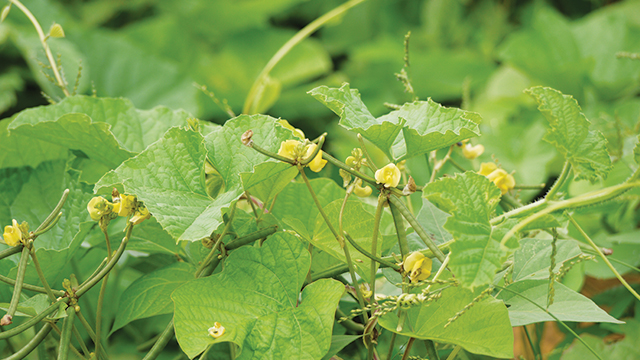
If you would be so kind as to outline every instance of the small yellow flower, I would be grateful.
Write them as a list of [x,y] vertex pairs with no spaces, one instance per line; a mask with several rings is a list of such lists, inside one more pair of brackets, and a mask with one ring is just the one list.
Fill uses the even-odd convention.
[[416,282],[420,281],[425,280],[430,276],[431,272],[432,264],[432,260],[419,252],[414,252],[405,259],[403,264],[403,268],[405,272],[410,272],[409,277],[412,282]]
[[216,339],[224,335],[225,331],[225,328],[218,322],[214,322],[214,326],[208,329],[208,331],[209,335]]
[[138,225],[139,224],[143,221],[150,218],[151,216],[150,212],[149,211],[146,207],[142,206],[140,206],[135,212],[135,213],[129,221],[134,225]]
[[93,221],[99,221],[102,217],[111,213],[113,209],[113,204],[108,201],[101,196],[97,196],[92,198],[88,204],[87,209]]
[[368,186],[362,187],[361,185],[363,180],[359,179],[358,178],[355,182],[354,191],[353,191],[357,196],[362,197],[367,197],[371,195],[372,191],[371,187],[367,185]]
[[133,195],[124,195],[123,193],[120,197],[120,202],[115,204],[114,205],[113,212],[117,212],[119,216],[127,217],[133,214],[137,203],[137,198]]
[[305,139],[305,135],[301,130],[294,127],[286,120],[282,119],[278,121],[279,124],[288,129],[292,131],[294,136],[295,136],[301,139]]
[[382,183],[386,188],[395,187],[398,185],[401,177],[401,172],[395,164],[391,163],[380,169],[375,172],[375,178],[377,183]]
[[472,160],[476,158],[481,155],[484,151],[485,150],[484,145],[480,144],[473,146],[472,147],[470,143],[465,143],[462,148],[463,156],[468,159]]
[[17,221],[13,218],[11,226],[5,226],[4,235],[3,233],[4,242],[9,246],[13,247],[21,243],[22,233],[18,225]]
[[278,155],[285,157],[292,160],[296,160],[299,156],[299,150],[301,143],[296,140],[287,140],[282,142],[280,147],[278,151]]
[[[322,159],[322,151],[320,150],[312,161],[307,165],[312,171],[317,172],[321,171],[324,166],[326,165],[327,161],[327,160]],[[311,144],[307,146],[306,150],[305,157],[311,156],[316,149],[317,148],[317,144]]]
[[478,174],[485,176],[487,176],[495,170],[497,169],[497,164],[496,164],[493,162],[489,162],[487,163],[481,163],[480,167],[480,171],[479,169]]
[[503,195],[515,187],[515,180],[512,175],[508,173],[502,169],[496,169],[486,177],[493,182],[501,191]]

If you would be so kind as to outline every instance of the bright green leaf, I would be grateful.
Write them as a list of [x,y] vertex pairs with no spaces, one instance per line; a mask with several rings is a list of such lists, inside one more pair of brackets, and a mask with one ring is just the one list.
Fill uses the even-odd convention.
[[173,313],[173,305],[170,296],[174,290],[188,281],[194,278],[195,268],[189,263],[179,262],[144,275],[132,283],[124,292],[120,297],[120,302],[113,327],[110,333],[112,333],[132,321],[157,315]]
[[241,178],[244,189],[252,195],[261,200],[266,205],[291,182],[299,172],[296,167],[286,163],[281,163],[267,162],[256,166],[254,172],[241,174]]
[[[308,272],[311,258],[305,247],[293,234],[279,233],[268,238],[261,248],[243,247],[233,252],[225,262],[225,269],[221,274],[189,282],[176,290],[172,295],[175,306],[174,322],[178,341],[183,351],[192,359],[215,342],[232,342],[241,347],[237,359],[321,359],[329,349],[335,309],[345,287],[335,280],[325,279],[314,282],[305,288],[299,301],[300,289]],[[208,328],[213,326],[216,321],[226,328],[221,338],[215,339],[208,335]]]
[[[555,292],[553,304],[547,310],[562,321],[583,322],[599,322],[622,323],[609,315],[589,299],[557,282],[554,285]],[[509,315],[512,326],[520,326],[540,322],[555,320],[545,312],[521,297],[507,291],[502,291],[499,296],[509,306]],[[549,280],[523,280],[511,284],[507,288],[533,301],[546,309]]]
[[593,182],[600,178],[604,179],[612,167],[611,160],[606,148],[606,141],[603,135],[598,132],[589,131],[589,123],[575,99],[556,90],[544,87],[533,87],[525,91],[535,98],[539,105],[539,109],[547,119],[551,127],[543,139],[556,146],[558,150],[572,165],[577,179],[587,179]]
[[[551,247],[552,239],[539,239],[525,238],[520,241],[520,247],[514,254],[513,280],[516,281],[528,279],[548,279],[552,248]],[[561,240],[557,242],[557,253],[555,256],[556,265],[553,271],[557,273],[564,262],[575,258],[582,253],[577,242],[570,240]]]
[[408,311],[402,331],[397,332],[398,316],[394,313],[390,313],[380,318],[378,323],[387,330],[418,339],[430,339],[435,341],[459,345],[469,352],[501,358],[513,358],[513,333],[506,308],[502,302],[491,297],[486,298],[475,304],[446,328],[443,327],[456,313],[460,311],[473,300],[475,296],[470,290],[457,287],[445,290],[441,298],[436,301],[412,307]]
[[68,157],[68,150],[61,146],[53,144],[49,142],[13,133],[9,133],[7,126],[11,123],[11,119],[0,121],[0,168],[17,168],[25,166],[29,166],[35,168],[43,162],[54,160],[65,159]]
[[428,234],[432,235],[436,244],[440,244],[453,239],[452,235],[443,227],[450,215],[439,209],[429,201],[423,197],[422,202],[422,206],[416,217],[418,222]]

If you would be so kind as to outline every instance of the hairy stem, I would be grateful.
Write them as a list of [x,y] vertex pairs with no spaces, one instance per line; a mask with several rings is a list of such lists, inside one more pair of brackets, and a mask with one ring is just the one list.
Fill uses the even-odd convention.
[[9,307],[6,314],[3,318],[3,323],[7,319],[9,324],[1,324],[6,325],[11,324],[14,315],[17,309],[18,304],[20,300],[20,296],[22,289],[24,279],[26,272],[27,263],[29,256],[29,247],[23,247],[17,273],[16,280],[12,297]]
[[558,191],[564,184],[568,178],[571,171],[571,163],[567,160],[564,164],[561,173],[552,186],[548,193],[546,194],[545,199],[551,200],[555,199]]

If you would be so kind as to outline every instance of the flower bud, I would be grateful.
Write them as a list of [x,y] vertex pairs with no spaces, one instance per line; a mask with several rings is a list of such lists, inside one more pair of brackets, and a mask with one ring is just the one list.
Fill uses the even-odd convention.
[[96,196],[91,199],[87,206],[87,209],[93,221],[99,221],[102,217],[111,213],[113,209],[113,204],[108,201],[100,196]]
[[485,176],[489,175],[492,172],[497,169],[497,164],[496,164],[492,162],[487,162],[489,163],[481,163],[480,168],[480,169],[478,172],[478,174]]
[[354,192],[357,196],[362,197],[367,197],[371,195],[372,191],[371,187],[367,185],[368,186],[362,187],[361,184],[362,184],[362,180],[361,179],[357,179],[354,184]]
[[468,159],[472,160],[476,158],[481,155],[484,151],[485,150],[483,144],[479,144],[472,147],[469,143],[465,143],[462,148],[463,156]]
[[3,22],[8,15],[11,9],[11,4],[10,4],[3,7],[1,12],[0,15],[0,23]]
[[376,171],[375,176],[376,182],[380,184],[384,184],[384,187],[388,188],[392,187],[396,187],[399,183],[401,177],[401,173],[395,164],[391,163]]

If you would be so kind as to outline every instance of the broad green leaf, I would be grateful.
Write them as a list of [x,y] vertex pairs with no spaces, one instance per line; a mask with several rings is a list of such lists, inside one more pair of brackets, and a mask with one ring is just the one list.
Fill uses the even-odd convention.
[[[345,206],[342,219],[343,223],[343,230],[347,232],[360,246],[370,252],[372,248],[372,240],[374,224],[374,215],[366,210],[364,204],[357,200],[349,200]],[[339,260],[346,263],[346,259],[344,250],[340,245],[329,228],[321,214],[317,214],[316,218],[314,231],[310,242],[315,246]],[[346,245],[349,249],[350,255],[357,272],[365,281],[369,281],[371,277],[371,260],[353,247],[348,241],[344,240]],[[336,231],[339,231],[339,224],[338,220],[343,201],[342,199],[332,202],[323,208],[324,211]],[[377,240],[377,248],[375,254],[380,255],[385,247],[383,238],[380,233]]]
[[[616,325],[611,330],[618,334],[623,333],[624,337],[621,341],[610,342],[585,332],[581,336],[584,341],[603,359],[636,359],[640,358],[640,349],[637,345],[637,341],[640,337],[640,322],[636,319],[626,319],[626,324]],[[561,359],[565,360],[587,360],[596,359],[592,352],[576,339],[573,343],[563,354]]]
[[252,173],[255,166],[270,160],[270,158],[242,144],[241,137],[247,130],[252,130],[254,134],[252,138],[255,143],[262,148],[277,154],[281,142],[293,138],[292,132],[277,124],[277,119],[264,115],[241,115],[226,122],[224,126],[212,132],[205,137],[205,142],[208,156],[216,170],[220,173],[225,182],[226,191],[241,189],[242,183],[240,173]]
[[[269,237],[261,248],[243,247],[233,252],[225,262],[225,269],[220,274],[189,282],[175,290],[172,296],[175,306],[174,321],[177,339],[182,349],[190,358],[194,358],[212,344],[220,342],[232,342],[241,347],[237,359],[321,359],[329,349],[335,309],[344,289],[343,285],[332,279],[320,280],[306,286],[299,301],[300,290],[309,269],[310,256],[305,247],[293,234],[278,233]],[[217,340],[207,334],[216,321],[225,327],[225,334]]]
[[[536,279],[549,279],[549,274],[550,261],[552,249],[551,247],[552,239],[539,239],[525,238],[520,241],[521,246],[514,254],[514,264],[512,277],[514,281]],[[564,262],[575,258],[582,253],[577,242],[572,240],[559,240],[557,243],[557,253],[555,257],[556,266],[554,268],[554,273],[558,271]]]
[[[49,281],[54,281],[71,258],[80,245],[93,224],[86,209],[87,203],[91,199],[90,188],[78,182],[78,172],[71,170],[67,171],[65,161],[43,162],[34,170],[18,169],[5,169],[0,171],[8,176],[2,178],[11,182],[2,190],[3,200],[0,204],[0,224],[9,225],[14,218],[19,222],[27,221],[32,231],[48,216],[57,204],[64,190],[70,188],[70,193],[66,202],[61,211],[62,215],[57,224],[49,231],[39,236],[34,243],[36,254],[45,275]],[[38,277],[34,268],[30,266],[27,272],[26,279],[27,283],[39,283]],[[7,260],[12,261],[16,264],[20,256],[14,256]],[[14,277],[17,266],[10,272]]]
[[402,129],[404,121],[397,117],[384,120],[377,119],[369,112],[367,108],[361,100],[358,90],[354,89],[350,89],[349,84],[345,83],[339,88],[330,88],[326,86],[322,86],[312,89],[308,93],[325,105],[340,117],[340,125],[349,130],[362,134],[362,136],[374,144],[388,156],[392,159],[391,147],[394,141]]
[[499,240],[492,236],[492,228],[489,221],[500,199],[500,190],[484,176],[471,172],[467,172],[452,178],[445,178],[429,184],[423,191],[423,196],[442,210],[452,214],[443,227],[452,235],[455,240],[450,247],[451,251],[449,266],[458,279],[463,285],[472,289],[476,287],[491,283],[494,275],[501,265],[506,252],[501,248]]
[[488,297],[475,304],[445,329],[444,326],[456,313],[472,302],[475,296],[470,290],[456,287],[444,291],[441,299],[435,301],[412,307],[408,310],[403,329],[399,333],[396,329],[399,320],[397,314],[390,313],[380,318],[377,322],[385,329],[406,336],[459,345],[469,352],[501,358],[513,358],[513,334],[507,310],[502,301]]
[[241,173],[241,178],[244,189],[250,194],[262,200],[263,204],[267,204],[291,182],[295,178],[298,173],[297,168],[286,163],[278,162],[280,163],[267,162],[256,166],[253,173]]
[[606,141],[603,135],[598,132],[589,131],[589,123],[575,99],[556,90],[544,87],[534,87],[525,91],[535,98],[539,105],[539,109],[549,122],[551,127],[543,139],[556,146],[558,150],[571,164],[577,179],[587,179],[593,182],[600,178],[604,179],[612,167],[610,158],[606,148]]
[[444,225],[449,217],[452,216],[439,209],[429,201],[423,197],[422,202],[422,206],[416,217],[416,219],[426,232],[431,235],[436,244],[440,244],[453,239],[452,235],[448,231],[444,229]]
[[404,104],[400,109],[379,118],[378,121],[404,124],[402,135],[395,140],[392,151],[393,157],[397,160],[409,158],[452,145],[460,141],[480,135],[478,126],[482,120],[479,114],[455,108],[446,108],[430,99],[426,101],[418,101]]
[[[157,107],[150,110],[136,110],[130,100],[118,98],[96,98],[88,96],[73,96],[64,99],[57,104],[28,109],[20,113],[9,126],[9,131],[39,138],[46,137],[45,131],[53,126],[64,127],[69,132],[77,137],[86,136],[87,128],[95,129],[103,132],[109,129],[122,148],[130,152],[140,152],[157,140],[171,127],[185,124],[189,114],[183,111],[174,111],[164,107]],[[79,113],[87,115],[92,121],[93,127],[85,121],[66,121],[67,126],[52,124],[57,122],[61,117],[71,113]],[[47,136],[46,141],[57,143],[66,140]],[[91,146],[91,144],[84,145],[80,142],[73,142],[77,145],[71,149],[84,150],[79,146]],[[109,127],[95,123],[108,123]],[[114,150],[104,148],[105,152]]]
[[173,313],[173,304],[170,297],[171,293],[180,286],[194,278],[195,268],[189,263],[179,262],[146,274],[135,281],[128,287],[120,297],[120,302],[113,327],[110,333],[112,333],[132,321],[157,315]]
[[206,193],[204,174],[204,164],[206,153],[201,133],[173,127],[158,141],[136,156],[127,160],[116,169],[106,174],[95,186],[96,191],[105,188],[110,192],[110,187],[115,184],[122,184],[126,193],[137,195],[145,204],[153,215],[166,231],[177,240],[198,240],[207,236],[222,223],[221,209],[237,198],[238,193],[226,193],[213,200]]
[[[283,191],[279,193],[272,211],[273,214],[282,221],[286,229],[292,229],[307,240],[311,239],[314,233],[317,217],[319,212],[308,189],[304,183],[295,182],[287,185]],[[338,186],[333,180],[325,178],[311,179],[310,184],[320,203],[324,207],[333,201],[344,198],[345,194],[345,190]]]
[[[599,322],[622,323],[609,315],[589,299],[557,282],[554,285],[555,292],[553,304],[547,310],[562,321],[583,322]],[[552,317],[528,301],[508,291],[502,291],[497,297],[509,305],[509,315],[512,326],[520,326],[539,322],[554,321]],[[523,280],[510,284],[507,288],[533,301],[546,309],[549,280]]]
[[[160,253],[165,253],[175,255],[181,252],[180,247],[176,243],[172,236],[167,233],[157,221],[154,217],[153,217],[135,226],[132,232],[132,235],[126,249],[139,251],[151,254]],[[120,227],[114,226],[116,229],[120,229],[124,228],[124,224]]]
[[[600,233],[594,236],[593,240],[600,246],[608,248],[612,250],[613,254],[609,255],[608,258],[621,261],[632,266],[636,266],[640,265],[640,231],[633,231],[610,235],[604,233]],[[614,275],[609,267],[598,256],[596,261],[590,261],[585,264],[585,272],[589,275],[601,279],[609,279],[614,277]],[[634,270],[611,259],[612,266],[621,274],[624,274]]]
[[29,166],[35,168],[43,162],[54,160],[65,159],[68,157],[68,150],[61,146],[53,144],[49,142],[13,133],[9,133],[8,126],[11,122],[11,118],[0,121],[0,169],[7,168],[17,168],[25,166]]
[[361,335],[333,335],[331,341],[331,345],[329,350],[321,360],[331,360],[333,357],[335,355],[345,347],[351,343],[362,337]]

